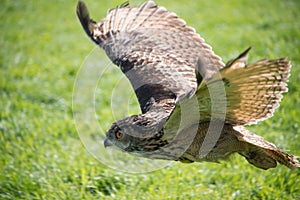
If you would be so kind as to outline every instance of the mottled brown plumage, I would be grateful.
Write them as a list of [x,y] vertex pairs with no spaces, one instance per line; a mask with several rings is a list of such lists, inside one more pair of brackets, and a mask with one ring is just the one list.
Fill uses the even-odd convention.
[[300,167],[300,165],[295,156],[286,153],[257,135],[246,130],[243,126],[256,123],[272,116],[282,97],[282,93],[287,91],[286,85],[289,75],[290,63],[286,58],[270,60],[264,59],[248,65],[246,63],[247,58],[250,48],[235,59],[224,65],[221,60],[195,31],[193,28],[186,26],[185,22],[176,15],[157,5],[152,1],[148,1],[138,7],[131,7],[125,4],[109,11],[106,17],[98,23],[90,19],[87,9],[83,2],[78,2],[77,14],[84,29],[92,40],[105,50],[112,62],[118,65],[131,82],[140,104],[142,114],[130,116],[113,123],[104,142],[105,146],[115,146],[124,151],[135,155],[155,159],[175,160],[183,162],[219,161],[236,152],[245,157],[247,161],[257,167],[264,169],[276,167],[278,161],[290,168]]

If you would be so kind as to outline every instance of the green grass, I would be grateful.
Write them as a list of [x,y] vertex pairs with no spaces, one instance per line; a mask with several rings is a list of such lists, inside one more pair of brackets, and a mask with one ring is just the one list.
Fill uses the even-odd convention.
[[[86,55],[95,47],[85,35],[75,15],[76,1],[64,1],[60,0],[48,1],[17,1],[1,0],[0,19],[0,65],[1,69],[0,86],[0,199],[300,199],[299,169],[292,171],[283,166],[265,171],[251,167],[241,156],[233,156],[230,162],[185,164],[175,163],[169,167],[149,173],[139,174],[123,173],[124,169],[112,169],[95,159],[84,147],[80,140],[73,122],[72,105],[72,91],[77,72]],[[237,55],[251,45],[253,47],[249,60],[254,61],[265,57],[272,58],[288,56],[293,65],[289,85],[289,93],[285,94],[281,106],[276,112],[273,118],[269,119],[250,129],[292,153],[300,156],[300,93],[299,89],[300,75],[300,4],[298,0],[250,1],[245,0],[221,1],[209,1],[181,0],[175,1],[157,0],[158,5],[162,5],[175,12],[196,29],[225,61]],[[123,2],[104,0],[99,1],[85,0],[93,17],[97,20],[103,17],[107,10]],[[101,109],[104,114],[99,121],[108,127],[112,121],[109,102],[106,95],[111,89],[107,87],[102,93]],[[134,0],[136,4],[142,1]],[[114,80],[113,73],[110,80]]]

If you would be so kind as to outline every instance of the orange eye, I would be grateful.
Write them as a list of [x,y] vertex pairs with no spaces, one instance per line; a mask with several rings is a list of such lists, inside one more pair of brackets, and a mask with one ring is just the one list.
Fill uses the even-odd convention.
[[121,132],[116,132],[115,136],[116,136],[117,139],[121,139],[123,135]]

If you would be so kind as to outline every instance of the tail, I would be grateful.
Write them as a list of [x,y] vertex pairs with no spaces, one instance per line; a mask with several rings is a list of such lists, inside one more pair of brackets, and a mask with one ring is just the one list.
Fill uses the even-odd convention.
[[[282,97],[282,93],[287,92],[287,83],[290,72],[291,63],[285,58],[269,60],[265,59],[246,65],[246,62],[250,48],[249,48],[235,59],[227,63],[225,67],[220,70],[219,74],[215,74],[212,78],[205,81],[205,84],[200,84],[196,95],[203,106],[207,100],[207,96],[210,97],[215,93],[216,102],[222,104],[222,106],[218,105],[215,107],[223,107],[226,103],[226,116],[225,121],[231,124],[238,125],[244,125],[253,124],[273,116],[274,110],[278,107]],[[225,91],[226,96],[222,95],[221,90]],[[209,91],[209,88],[212,88],[216,91]],[[211,107],[211,105],[207,105],[206,107]],[[206,99],[202,98],[206,95]],[[220,82],[221,84],[222,88],[220,88]]]
[[300,167],[300,163],[295,156],[287,153],[278,148],[273,144],[265,140],[261,137],[257,135],[252,133],[241,126],[233,127],[238,132],[234,132],[239,140],[246,143],[242,149],[238,153],[245,157],[249,163],[257,167],[262,169],[266,169],[273,168],[277,166],[277,162],[282,164],[292,169]]

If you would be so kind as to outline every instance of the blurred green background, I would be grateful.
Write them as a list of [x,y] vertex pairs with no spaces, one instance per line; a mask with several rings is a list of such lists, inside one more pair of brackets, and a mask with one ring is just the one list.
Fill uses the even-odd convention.
[[[177,163],[170,167],[150,173],[140,174],[127,174],[104,165],[87,152],[81,142],[74,126],[72,112],[72,91],[77,72],[84,59],[95,46],[86,36],[75,14],[77,1],[65,1],[61,0],[45,1],[1,0],[0,15],[0,47],[0,183],[0,199],[300,199],[299,169],[292,171],[283,166],[265,171],[252,167],[241,156],[233,156],[230,162],[185,164]],[[285,94],[281,106],[272,118],[248,129],[261,135],[278,146],[296,155],[300,155],[299,127],[300,123],[300,21],[300,1],[296,0],[253,1],[245,0],[224,1],[220,0],[211,1],[181,0],[176,1],[164,0],[156,0],[157,3],[176,13],[198,32],[213,47],[214,51],[226,61],[234,57],[251,45],[253,49],[250,53],[249,62],[264,58],[289,57],[293,65],[289,85],[289,93]],[[117,0],[85,0],[92,17],[97,21],[105,16],[108,9],[124,2]],[[104,124],[111,124],[113,119],[109,114],[100,117]],[[109,101],[104,101],[101,108],[110,109]],[[132,4],[139,5],[143,1],[133,0]]]

